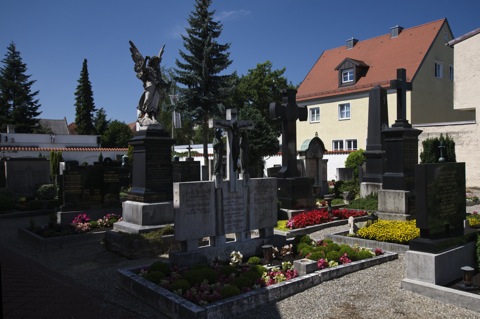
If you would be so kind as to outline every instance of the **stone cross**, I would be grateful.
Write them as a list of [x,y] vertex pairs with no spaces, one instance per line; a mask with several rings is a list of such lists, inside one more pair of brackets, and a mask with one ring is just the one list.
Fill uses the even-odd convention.
[[412,90],[412,82],[407,82],[406,75],[406,70],[400,67],[397,71],[397,79],[390,81],[390,89],[396,89],[397,93],[397,121],[406,122],[406,92]]
[[[212,126],[216,128],[224,128],[227,132],[227,178],[232,184],[237,178],[237,172],[239,169],[238,163],[240,152],[240,132],[244,130],[250,130],[254,128],[254,125],[252,121],[244,120],[238,120],[237,113],[237,109],[226,109],[226,120],[213,120]],[[236,182],[233,186],[235,189],[236,187]]]
[[288,89],[282,92],[282,103],[274,102],[270,104],[269,112],[272,119],[282,119],[282,167],[277,176],[281,178],[294,177],[299,177],[300,173],[297,168],[296,128],[296,123],[297,119],[301,121],[306,121],[308,117],[308,112],[307,107],[299,107],[296,102],[296,95],[297,91],[293,89]]

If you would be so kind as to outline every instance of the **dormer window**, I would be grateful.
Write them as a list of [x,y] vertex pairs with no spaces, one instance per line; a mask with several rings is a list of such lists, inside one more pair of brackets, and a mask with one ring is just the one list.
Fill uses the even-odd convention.
[[343,70],[342,73],[342,84],[350,83],[354,81],[354,72],[353,68],[351,69]]
[[360,78],[366,75],[369,66],[362,61],[356,60],[349,58],[344,59],[336,68],[339,73],[339,86],[345,86],[354,85],[358,82]]

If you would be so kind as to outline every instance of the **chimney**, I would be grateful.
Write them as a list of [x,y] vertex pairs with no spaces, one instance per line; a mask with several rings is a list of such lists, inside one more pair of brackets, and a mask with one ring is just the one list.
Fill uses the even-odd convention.
[[352,37],[353,38],[347,39],[346,44],[346,46],[347,50],[352,49],[358,41],[358,39],[356,39]]
[[396,38],[401,33],[404,28],[398,25],[395,26],[390,29],[391,38]]

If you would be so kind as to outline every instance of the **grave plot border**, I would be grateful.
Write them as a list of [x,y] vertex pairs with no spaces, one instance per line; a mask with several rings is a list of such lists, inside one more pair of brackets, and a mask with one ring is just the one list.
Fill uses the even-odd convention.
[[88,242],[98,241],[100,243],[103,239],[105,235],[106,229],[97,230],[93,230],[89,232],[69,235],[64,236],[52,237],[47,238],[40,236],[26,228],[18,228],[18,237],[23,241],[41,250],[46,250],[62,248],[80,244],[84,244]]
[[[274,234],[284,236],[287,238],[292,238],[298,235],[310,234],[317,231],[328,228],[346,225],[348,224],[348,219],[344,219],[340,220],[337,220],[330,222],[309,226],[303,228],[293,229],[287,232],[275,229],[274,230]],[[368,215],[354,218],[355,223],[367,221],[369,219]]]
[[385,254],[339,266],[325,269],[301,276],[273,285],[252,291],[203,306],[199,306],[145,279],[136,273],[144,267],[138,268],[117,269],[120,276],[120,285],[123,289],[157,309],[167,316],[173,318],[199,318],[203,319],[226,318],[240,314],[264,304],[277,301],[315,286],[323,282],[337,278],[347,274],[386,262],[394,260],[398,258],[398,254],[390,252],[386,252]]
[[325,237],[334,241],[340,244],[355,245],[355,244],[361,247],[372,249],[378,248],[387,251],[404,254],[409,249],[409,245],[405,245],[387,242],[384,242],[366,239],[355,237],[351,237],[347,236],[348,231],[343,231],[345,232],[340,232],[331,234],[327,234]]

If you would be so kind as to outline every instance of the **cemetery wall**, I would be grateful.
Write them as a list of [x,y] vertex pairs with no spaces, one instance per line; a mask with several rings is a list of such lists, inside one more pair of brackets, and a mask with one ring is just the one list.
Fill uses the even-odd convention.
[[86,161],[89,165],[93,165],[94,162],[97,162],[100,154],[101,153],[104,159],[108,157],[114,160],[120,160],[123,155],[127,154],[128,150],[127,148],[123,149],[117,149],[97,148],[94,150],[85,150],[77,149],[79,150],[64,149],[66,148],[54,149],[50,148],[23,150],[1,150],[2,156],[9,158],[39,158],[41,154],[41,156],[46,158],[50,158],[50,150],[58,151],[62,151],[62,156],[65,161],[77,161],[81,164]]
[[0,147],[29,147],[48,148],[53,147],[57,148],[72,147],[98,147],[97,135],[64,135],[36,134],[14,133],[0,133]]
[[454,125],[455,124],[450,123],[442,125],[428,126],[414,126],[414,127],[423,131],[419,138],[419,154],[423,150],[422,143],[425,139],[430,138],[438,137],[442,134],[447,134],[455,141],[456,158],[457,162],[466,162],[466,187],[480,187],[480,153],[478,149],[480,144],[480,129],[477,123],[466,123]]

